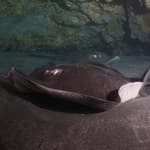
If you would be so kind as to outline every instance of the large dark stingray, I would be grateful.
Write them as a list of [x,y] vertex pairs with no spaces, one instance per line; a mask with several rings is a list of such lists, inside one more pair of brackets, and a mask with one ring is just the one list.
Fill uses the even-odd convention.
[[104,113],[84,114],[69,113],[57,111],[42,109],[32,104],[28,101],[6,90],[0,85],[0,149],[3,150],[149,150],[150,146],[150,97],[141,98],[135,99],[125,103],[123,103]]
[[[49,67],[44,67],[34,70],[30,75],[26,75],[19,71],[14,68],[11,69],[8,74],[8,77],[11,81],[15,89],[21,93],[33,95],[39,95],[41,94],[46,95],[54,100],[58,100],[57,102],[62,101],[60,100],[71,102],[82,105],[99,110],[100,111],[104,111],[109,109],[113,107],[120,102],[120,98],[118,95],[118,90],[121,86],[130,81],[141,81],[146,80],[147,76],[149,76],[148,69],[144,72],[141,78],[137,79],[134,78],[130,79],[124,76],[118,71],[101,63],[96,64],[92,63],[93,64],[72,64],[56,65]],[[44,97],[43,100],[44,102]]]
[[97,109],[100,111],[104,111],[111,108],[119,102],[120,102],[118,95],[118,90],[120,86],[128,82],[128,79],[121,74],[121,73],[116,70],[109,67],[103,64],[69,64],[63,65],[57,65],[50,67],[40,68],[33,71],[30,75],[26,75],[19,71],[13,68],[9,71],[8,77],[12,82],[14,87],[20,92],[28,94],[39,93],[45,94],[54,99],[64,100],[70,102],[79,103],[77,104],[85,105],[89,107]]
[[[56,110],[46,109],[42,108],[42,109],[35,105],[30,103],[27,98],[23,98],[15,94],[16,93],[5,88],[4,87],[10,86],[9,82],[0,81],[0,149],[3,150],[149,150],[150,146],[150,99],[148,87],[150,76],[150,70],[145,74],[143,87],[140,92],[140,98],[136,98],[129,101],[125,103],[120,104],[108,111],[101,113],[86,114],[82,113],[75,113],[63,112]],[[10,76],[13,82],[20,91],[21,88],[23,92],[28,90],[26,86],[28,84],[20,81],[14,82],[14,78],[12,75],[16,76],[16,74],[10,74]],[[25,76],[29,82],[32,86],[30,89],[32,94],[33,90],[31,89],[34,87],[37,91],[37,88],[34,83],[35,82],[30,82],[29,77]],[[15,70],[13,70],[9,73],[17,73],[21,74]],[[51,101],[55,101],[50,95],[49,100]],[[66,106],[65,109],[69,109]],[[35,91],[37,95],[38,92]]]

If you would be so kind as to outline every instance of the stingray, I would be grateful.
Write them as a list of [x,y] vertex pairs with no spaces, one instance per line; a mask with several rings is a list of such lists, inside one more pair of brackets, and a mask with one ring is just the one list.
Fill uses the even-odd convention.
[[40,150],[38,149],[50,150],[90,150],[149,150],[150,144],[150,108],[150,96],[143,98],[134,99],[125,103],[123,103],[103,113],[86,114],[68,113],[57,111],[42,109],[21,98],[16,95],[9,92],[2,88],[0,83],[0,150]]
[[[28,150],[33,150],[42,149],[47,150],[51,149],[74,150],[84,150],[82,149],[91,150],[100,150],[98,149],[107,150],[109,149],[114,150],[149,150],[150,144],[150,108],[150,94],[148,89],[150,81],[150,72],[148,69],[142,79],[139,76],[138,82],[142,82],[142,86],[138,92],[140,98],[134,98],[127,102],[119,105],[106,112],[102,113],[87,114],[65,113],[57,111],[42,109],[26,101],[17,95],[11,93],[0,86],[0,147],[3,150],[15,149]],[[43,68],[37,69],[32,73],[30,75],[26,75],[17,70],[12,68],[9,73],[9,78],[18,92],[26,93],[26,94],[35,92],[36,93],[41,93],[41,88],[36,85],[39,84],[47,88],[51,88],[47,86],[49,85],[43,78],[39,72],[47,68]],[[119,89],[126,89],[121,87],[125,87],[129,88],[132,83],[137,86],[135,82],[131,82],[125,77],[123,77],[127,83],[123,84]],[[50,97],[53,93],[48,96],[50,96],[49,100],[53,101],[54,99]],[[61,90],[63,93],[64,91],[68,92],[67,90]],[[56,94],[56,98],[60,94]],[[70,98],[66,101],[69,102]],[[56,66],[52,67],[56,69]],[[45,95],[48,92],[44,92]],[[78,93],[77,91],[72,93]],[[109,102],[113,102],[110,99]],[[109,71],[112,69],[108,69]],[[80,95],[84,95],[83,93]]]
[[100,63],[101,64],[66,64],[56,65],[49,67],[45,67],[39,68],[34,70],[31,74],[27,75],[18,70],[12,67],[8,74],[8,77],[11,82],[13,86],[19,93],[28,94],[32,95],[33,93],[38,95],[39,94],[43,94],[47,95],[50,99],[62,101],[67,102],[71,102],[89,107],[89,108],[93,108],[100,111],[105,111],[115,106],[121,102],[120,96],[118,95],[118,91],[122,85],[127,83],[131,80],[126,77],[117,70]]

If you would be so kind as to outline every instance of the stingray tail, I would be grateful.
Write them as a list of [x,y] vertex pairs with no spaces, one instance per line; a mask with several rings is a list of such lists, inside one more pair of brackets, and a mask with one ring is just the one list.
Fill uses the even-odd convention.
[[112,63],[117,61],[121,59],[120,58],[119,56],[116,56],[112,58],[106,62],[106,66],[107,65],[113,64]]

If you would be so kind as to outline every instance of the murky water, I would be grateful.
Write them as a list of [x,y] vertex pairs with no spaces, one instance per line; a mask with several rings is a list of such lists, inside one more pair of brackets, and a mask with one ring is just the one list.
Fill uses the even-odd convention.
[[3,73],[5,72],[12,67],[15,67],[22,70],[26,72],[29,72],[38,67],[45,66],[53,64],[68,63],[74,62],[73,61],[78,59],[76,55],[74,54],[73,53],[71,57],[70,55],[72,54],[64,55],[62,53],[46,52],[18,52],[14,51],[12,52],[0,52],[0,72]]
[[[34,51],[30,52],[24,52],[12,51],[10,52],[0,52],[0,73],[6,73],[11,67],[15,67],[22,70],[23,71],[28,73],[35,69],[36,68],[43,66],[46,66],[54,64],[71,63],[76,63],[88,60],[90,55],[98,55],[98,53],[86,52],[67,52],[56,52],[52,51],[46,52],[38,52]],[[140,74],[149,66],[150,62],[150,57],[148,56],[120,56],[120,60],[115,62],[116,63],[112,63],[111,66],[119,70],[123,73],[128,76],[136,76]],[[105,57],[105,62],[114,56],[105,56],[107,55],[103,56],[102,55],[102,60]],[[96,58],[99,59],[101,58]]]

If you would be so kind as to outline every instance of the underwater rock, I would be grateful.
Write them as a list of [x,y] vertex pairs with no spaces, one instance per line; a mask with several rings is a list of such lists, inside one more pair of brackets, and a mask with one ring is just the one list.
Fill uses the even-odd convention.
[[122,6],[98,1],[83,1],[85,2],[77,1],[66,0],[60,1],[39,1],[41,0],[33,1],[25,1],[23,0],[20,2],[12,2],[9,5],[5,2],[2,3],[3,8],[8,8],[6,9],[1,9],[0,20],[0,29],[1,47],[5,49],[9,48],[30,50],[54,48],[52,49],[71,47],[75,49],[92,48],[98,50],[101,46],[105,46],[105,43],[109,45],[115,41],[122,40],[124,33],[122,25],[124,18],[124,11]]
[[[124,40],[126,35],[128,35],[127,38],[132,39],[137,39],[149,45],[149,35],[150,31],[149,20],[149,0],[143,1],[136,0],[130,1],[118,1],[110,0],[98,1],[90,0],[92,1],[85,0],[84,2],[79,0],[75,1],[69,0],[59,0],[43,1],[39,0],[35,1],[34,0],[28,1],[22,0],[16,4],[16,1],[10,2],[4,1],[0,2],[0,48],[3,49],[31,50],[56,49],[71,49],[73,50],[90,49],[97,51],[101,50],[106,51],[108,48],[108,53],[112,53],[117,49],[120,42]],[[122,53],[126,53],[127,48],[126,50],[122,50]]]

